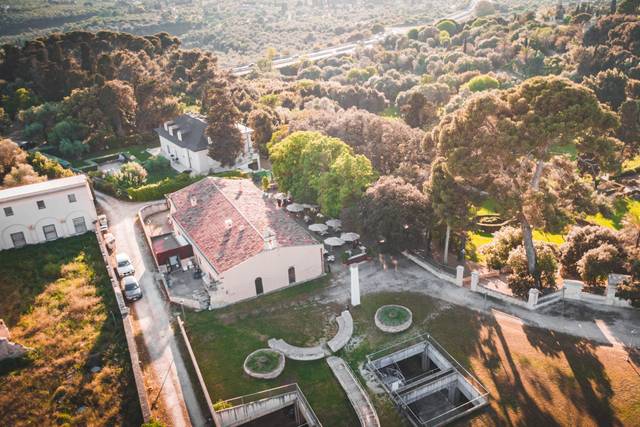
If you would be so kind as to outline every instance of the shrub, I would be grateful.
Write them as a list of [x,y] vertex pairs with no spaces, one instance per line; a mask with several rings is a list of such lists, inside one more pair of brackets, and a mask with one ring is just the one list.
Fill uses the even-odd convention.
[[[507,265],[511,268],[512,272],[508,278],[508,284],[514,295],[524,299],[528,299],[528,293],[530,289],[535,287],[535,280],[528,270],[527,259],[524,246],[520,246],[511,251],[508,258]],[[535,242],[536,254],[536,265],[538,273],[540,276],[540,285],[541,289],[554,290],[556,287],[556,275],[558,264],[555,250],[552,245],[540,242]]]
[[130,198],[135,201],[149,201],[162,199],[164,195],[181,189],[203,178],[201,177],[191,177],[187,174],[183,173],[173,177],[169,177],[155,183],[142,186],[135,188],[131,188],[127,189],[127,193]]
[[120,170],[113,175],[114,182],[120,187],[125,188],[137,187],[141,185],[146,181],[147,173],[143,166],[135,162],[128,162],[121,166]]
[[445,19],[436,24],[436,28],[440,31],[446,31],[450,36],[456,34],[458,30],[458,27],[455,21],[449,19]]
[[486,262],[490,268],[498,270],[506,266],[508,261],[510,252],[517,247],[522,245],[522,232],[520,228],[508,226],[498,231],[495,235],[493,241],[484,246],[480,249],[481,253],[485,256]]
[[82,157],[82,154],[88,152],[88,146],[81,141],[77,140],[73,140],[65,138],[60,141],[59,150],[62,155],[68,158],[78,159]]
[[472,78],[468,83],[468,88],[473,92],[477,92],[486,90],[491,89],[495,89],[499,88],[500,84],[498,80],[488,75],[481,75]]
[[632,306],[635,307],[640,308],[640,281],[636,281],[631,283],[624,283],[618,286],[616,296],[623,299],[629,300]]
[[147,171],[154,172],[161,172],[166,170],[170,168],[170,164],[169,160],[162,156],[152,156],[144,162],[144,167]]
[[445,32],[444,30],[440,32],[438,37],[439,39],[440,44],[443,46],[448,46],[450,43],[451,37],[450,39],[450,35],[446,30]]
[[44,126],[39,122],[35,122],[26,126],[23,131],[23,134],[25,138],[32,138],[41,137],[44,129]]
[[481,0],[476,4],[475,8],[475,12],[476,16],[481,17],[493,14],[495,13],[495,8],[494,4],[490,1],[486,0]]
[[592,286],[599,285],[606,281],[608,274],[618,272],[622,269],[622,259],[619,250],[614,246],[608,243],[605,243],[595,248],[591,249],[584,254],[577,264],[577,268],[583,281]]
[[598,248],[604,244],[609,244],[616,248],[620,256],[624,258],[626,254],[624,250],[623,244],[617,233],[610,229],[599,226],[588,226],[584,227],[573,227],[566,237],[565,243],[560,247],[561,253],[560,260],[562,267],[562,274],[571,277],[579,277],[578,264],[584,255],[592,249]]
[[268,177],[266,176],[262,176],[261,182],[261,186],[263,190],[263,191],[267,191],[269,189],[270,181]]

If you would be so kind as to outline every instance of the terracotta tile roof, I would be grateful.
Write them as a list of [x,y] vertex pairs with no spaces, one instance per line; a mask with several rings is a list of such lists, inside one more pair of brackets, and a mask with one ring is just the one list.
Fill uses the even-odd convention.
[[167,195],[176,210],[173,217],[207,258],[218,272],[223,272],[263,251],[265,247],[264,235],[274,234],[278,246],[298,246],[319,244],[310,234],[270,200],[263,198],[263,193],[249,179],[238,180],[207,177],[183,189]]

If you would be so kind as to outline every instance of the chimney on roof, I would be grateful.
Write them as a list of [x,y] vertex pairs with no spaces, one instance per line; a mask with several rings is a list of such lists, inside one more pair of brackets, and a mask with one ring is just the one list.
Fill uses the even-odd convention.
[[277,241],[276,236],[273,230],[272,229],[267,227],[264,233],[263,232],[264,248],[266,250],[271,250],[276,248],[277,246]]
[[177,132],[178,140],[181,141],[182,141],[182,134],[181,130],[178,130]]
[[229,219],[229,218],[225,220],[225,225],[227,229],[231,229],[232,225],[233,227],[233,223],[232,219]]
[[197,197],[195,196],[191,196],[190,199],[191,206],[193,207],[197,206]]
[[164,122],[164,129],[167,130],[168,130],[169,122]]

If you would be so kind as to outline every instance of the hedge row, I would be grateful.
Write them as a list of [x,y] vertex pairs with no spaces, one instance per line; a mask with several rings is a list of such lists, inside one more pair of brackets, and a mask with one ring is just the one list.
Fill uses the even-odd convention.
[[168,177],[156,183],[144,185],[140,187],[127,189],[127,193],[130,199],[137,201],[150,201],[163,199],[166,193],[167,194],[181,189],[203,178],[202,176],[190,177],[189,174],[184,173],[173,177]]

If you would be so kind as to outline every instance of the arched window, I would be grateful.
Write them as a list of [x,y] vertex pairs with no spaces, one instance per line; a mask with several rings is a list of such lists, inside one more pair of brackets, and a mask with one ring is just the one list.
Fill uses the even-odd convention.
[[259,277],[255,279],[255,283],[256,295],[260,295],[263,294],[264,290],[263,289],[263,284],[262,279],[263,278]]
[[295,267],[290,267],[288,270],[288,274],[289,284],[295,283],[296,282],[296,278]]

